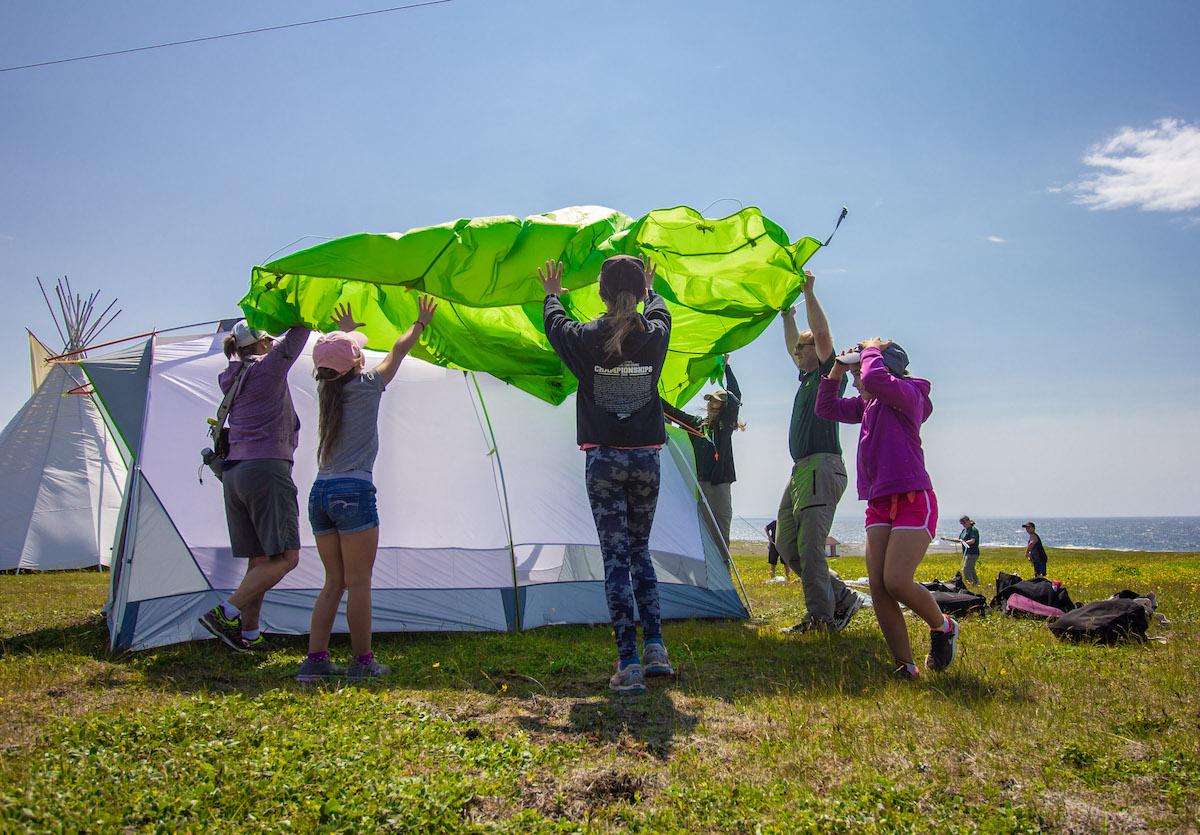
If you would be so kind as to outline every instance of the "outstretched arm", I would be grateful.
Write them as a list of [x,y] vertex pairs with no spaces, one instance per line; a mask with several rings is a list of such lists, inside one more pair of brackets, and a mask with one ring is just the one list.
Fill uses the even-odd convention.
[[843,423],[862,423],[864,403],[861,397],[839,398],[838,391],[841,380],[848,367],[841,363],[835,361],[828,377],[822,377],[819,383],[815,406],[815,413],[822,418]]
[[438,305],[431,296],[423,295],[418,300],[419,310],[417,320],[395,343],[387,355],[374,370],[384,384],[389,384],[394,378],[403,359],[417,343],[434,315]]
[[808,327],[812,331],[819,362],[823,364],[834,354],[833,340],[830,327],[824,312],[815,294],[815,277],[811,271],[805,270],[807,280],[804,290],[804,295]]
[[548,340],[558,355],[567,362],[564,352],[569,356],[573,356],[581,328],[581,324],[572,319],[567,313],[559,298],[563,292],[562,282],[563,266],[562,261],[548,260],[543,267],[538,269],[538,275],[545,294],[543,310],[544,330]]
[[911,382],[895,377],[887,368],[881,352],[892,344],[877,337],[863,341],[861,356],[861,377],[863,385],[882,403],[892,407],[912,417],[919,414],[920,397]]
[[784,325],[784,330],[785,346],[789,356],[798,370],[800,369],[800,363],[796,356],[795,351],[799,338],[799,332],[795,320],[795,307],[793,306],[781,313],[781,317]]
[[260,362],[261,366],[270,373],[285,376],[300,354],[307,342],[311,329],[305,326],[298,325],[289,328],[285,336],[276,342],[267,355]]
[[738,383],[733,373],[729,360],[728,353],[725,356],[725,387],[728,393],[737,399],[740,406],[742,394]]
[[644,299],[643,314],[651,330],[665,336],[669,340],[671,325],[671,315],[661,296],[653,290],[656,268],[647,255],[642,256],[645,279],[646,295]]

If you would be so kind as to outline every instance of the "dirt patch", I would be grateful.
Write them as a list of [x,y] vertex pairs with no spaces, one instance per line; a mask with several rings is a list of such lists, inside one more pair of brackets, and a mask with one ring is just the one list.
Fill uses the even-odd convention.
[[577,821],[588,819],[596,811],[620,803],[635,803],[658,791],[658,785],[655,778],[618,767],[611,766],[577,771],[565,780],[533,775],[522,778],[518,786],[521,806],[533,810],[549,818]]
[[1082,835],[1099,832],[1118,834],[1145,832],[1149,827],[1144,818],[1131,812],[1106,810],[1083,797],[1059,792],[1050,792],[1039,798],[1037,804],[1041,813],[1052,822],[1055,830]]

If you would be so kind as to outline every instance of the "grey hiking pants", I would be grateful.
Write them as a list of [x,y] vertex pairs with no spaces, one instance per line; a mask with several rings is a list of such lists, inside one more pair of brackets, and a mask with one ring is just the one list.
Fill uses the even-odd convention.
[[729,544],[732,518],[731,489],[731,483],[719,484],[715,485],[706,481],[700,481],[699,484],[702,492],[713,514],[726,546]]
[[976,564],[980,554],[968,554],[964,553],[961,572],[965,581],[976,586],[979,582],[976,570]]
[[776,546],[786,564],[800,576],[809,618],[826,622],[833,621],[835,610],[843,608],[854,593],[838,578],[831,576],[826,555],[826,539],[831,528],[836,507],[847,486],[847,476],[843,459],[838,454],[815,454],[796,461],[778,509]]

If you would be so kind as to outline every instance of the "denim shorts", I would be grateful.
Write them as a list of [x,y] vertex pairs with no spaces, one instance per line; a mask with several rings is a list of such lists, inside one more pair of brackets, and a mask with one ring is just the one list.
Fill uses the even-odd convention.
[[367,530],[379,526],[376,499],[376,489],[371,482],[357,478],[317,479],[313,484],[309,498],[309,519],[314,535],[318,536],[333,533],[351,534]]

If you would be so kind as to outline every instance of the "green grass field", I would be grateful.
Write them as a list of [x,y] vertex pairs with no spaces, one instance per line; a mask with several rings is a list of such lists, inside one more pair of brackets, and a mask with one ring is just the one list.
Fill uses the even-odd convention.
[[[304,688],[290,680],[306,648],[301,639],[282,639],[268,657],[235,656],[214,641],[110,658],[100,612],[108,576],[91,573],[0,576],[0,831],[469,831],[554,832],[631,830],[733,832],[854,831],[1197,831],[1200,798],[1200,555],[1052,551],[1051,572],[1082,602],[1125,588],[1155,591],[1172,625],[1168,643],[1113,648],[1061,645],[1041,623],[993,615],[963,619],[960,659],[950,671],[912,683],[889,679],[889,657],[869,609],[837,637],[780,635],[804,613],[799,585],[767,585],[763,554],[744,542],[736,559],[755,609],[752,621],[667,623],[665,635],[680,677],[639,697],[610,697],[604,686],[615,654],[609,628],[555,627],[518,635],[404,635],[379,638],[375,651],[395,672],[384,682],[344,687]],[[1018,550],[985,552],[980,575],[1027,568]],[[948,578],[957,566],[953,556],[930,556],[918,576]],[[846,578],[865,574],[862,558],[841,558],[832,564]],[[927,648],[927,632],[913,619],[911,632],[919,655]],[[333,649],[344,660],[349,648],[342,636]]]

